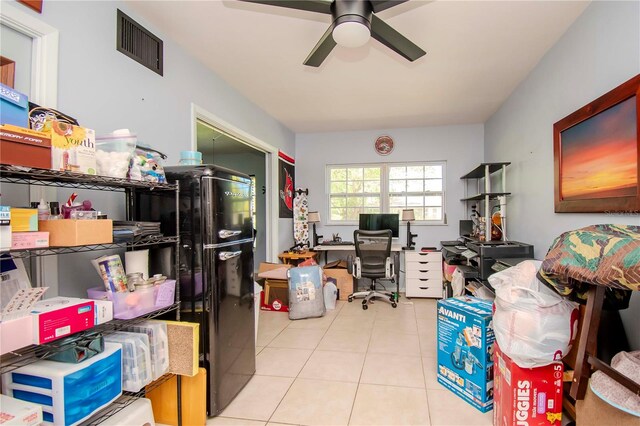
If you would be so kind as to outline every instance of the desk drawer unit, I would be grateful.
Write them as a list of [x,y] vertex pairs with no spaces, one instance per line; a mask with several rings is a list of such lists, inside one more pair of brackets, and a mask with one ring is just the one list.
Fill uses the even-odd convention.
[[439,252],[405,252],[405,274],[406,296],[411,297],[441,298],[443,293],[442,262],[442,254]]

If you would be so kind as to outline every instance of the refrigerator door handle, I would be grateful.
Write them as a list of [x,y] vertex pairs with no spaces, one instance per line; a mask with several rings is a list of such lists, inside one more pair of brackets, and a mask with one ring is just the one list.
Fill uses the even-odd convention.
[[220,261],[225,261],[234,258],[238,256],[243,252],[241,251],[235,251],[231,252],[220,252],[218,255],[218,257]]
[[218,232],[218,234],[219,238],[224,239],[240,235],[243,232],[238,230],[234,231],[225,229],[223,229]]

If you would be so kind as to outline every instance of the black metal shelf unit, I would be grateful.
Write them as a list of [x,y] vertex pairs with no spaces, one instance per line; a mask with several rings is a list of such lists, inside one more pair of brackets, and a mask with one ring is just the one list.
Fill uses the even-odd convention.
[[[179,183],[160,183],[113,178],[44,169],[30,168],[0,164],[0,182],[16,184],[32,184],[41,186],[73,188],[102,191],[117,191],[124,192],[126,197],[126,220],[135,220],[132,208],[136,191],[175,191],[176,212],[178,211],[179,193]],[[44,345],[34,345],[3,355],[0,359],[0,373],[6,373],[72,347],[79,340],[92,333],[109,334],[134,324],[171,312],[176,312],[176,319],[180,320],[180,287],[177,283],[175,291],[175,304],[130,320],[114,320],[64,339],[63,344],[54,342]],[[157,236],[144,238],[135,242],[102,244],[70,247],[53,247],[24,250],[12,250],[4,252],[16,257],[24,258],[122,248],[133,250],[137,248],[169,244],[175,244],[174,269],[177,275],[179,270],[179,236]],[[96,413],[82,424],[97,425],[124,408],[153,388],[161,384],[174,375],[167,374],[137,393],[126,392],[113,403]],[[178,424],[181,424],[181,378],[177,375]],[[176,229],[178,229],[179,218],[176,214]]]

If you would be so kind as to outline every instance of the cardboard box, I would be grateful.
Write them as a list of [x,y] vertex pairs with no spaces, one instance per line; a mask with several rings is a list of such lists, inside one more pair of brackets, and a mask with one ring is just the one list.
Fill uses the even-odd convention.
[[493,409],[493,347],[495,339],[492,324],[492,302],[472,297],[460,297],[439,300],[437,304],[437,381],[480,411],[485,412]]
[[49,232],[49,245],[52,247],[89,245],[98,244],[108,244],[113,242],[113,221],[108,219],[90,220],[61,219],[57,220],[38,221],[38,226],[41,231]]
[[51,141],[50,136],[46,133],[6,124],[0,126],[0,163],[4,164],[47,169],[51,169]]
[[35,426],[40,425],[43,421],[43,413],[41,405],[17,399],[4,395],[0,395],[0,424],[16,425],[25,426]]
[[292,265],[263,262],[259,264],[258,278],[258,282],[263,288],[260,301],[260,310],[288,312],[288,282],[286,274],[287,270],[293,267]]
[[533,368],[521,368],[507,356],[501,352],[496,342],[495,346],[494,383],[494,426],[514,426],[521,425],[536,426],[551,425],[560,426],[562,422],[563,372],[563,362],[556,362],[543,367]]
[[347,270],[347,262],[341,260],[333,262],[327,264],[323,267],[323,271],[326,276],[336,280],[336,286],[338,289],[339,300],[347,300],[349,295],[354,292],[354,284],[353,277]]
[[23,127],[28,127],[28,99],[27,95],[21,93],[10,87],[0,83],[0,124],[10,124]]
[[51,139],[51,167],[54,170],[67,171],[96,175],[95,131],[94,130],[72,125],[61,121],[53,120],[50,133]]
[[49,246],[49,232],[12,232],[11,242],[12,240],[11,249],[16,250],[22,249],[41,248],[45,248]]
[[42,344],[50,342],[71,334],[76,333],[94,327],[95,321],[94,304],[93,300],[63,297],[56,297],[49,299],[40,301],[35,304],[31,312],[33,319],[34,344]]

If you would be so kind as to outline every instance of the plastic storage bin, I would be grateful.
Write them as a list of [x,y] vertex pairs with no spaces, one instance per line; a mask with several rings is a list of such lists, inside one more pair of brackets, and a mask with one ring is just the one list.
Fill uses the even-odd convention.
[[128,129],[121,129],[106,135],[96,137],[96,158],[97,174],[100,175],[126,179],[128,173],[131,159],[137,143],[137,138],[135,134],[130,133]]
[[133,292],[106,292],[103,287],[98,287],[87,289],[88,298],[98,300],[109,300],[113,302],[114,314],[114,318],[121,319],[132,319],[153,311],[169,306],[175,302],[175,280],[167,280],[163,283],[146,289],[137,290]]
[[146,398],[140,398],[135,401],[104,421],[99,424],[105,426],[121,426],[125,425],[130,426],[156,426],[153,414],[151,401]]
[[106,343],[104,352],[78,364],[74,364],[43,360],[19,368],[11,372],[2,375],[2,383],[3,393],[15,398],[41,405],[43,409],[44,424],[67,425],[75,425],[87,419],[94,413],[117,399],[122,394],[122,349],[120,344]]
[[105,342],[110,342],[122,344],[123,376],[123,391],[137,392],[143,387],[152,381],[152,371],[149,340],[147,334],[143,333],[121,332],[118,332],[104,336]]
[[142,323],[127,327],[127,331],[138,333],[145,333],[149,339],[152,374],[152,379],[156,380],[166,373],[169,367],[169,361],[168,338],[166,322],[160,321],[147,321]]

